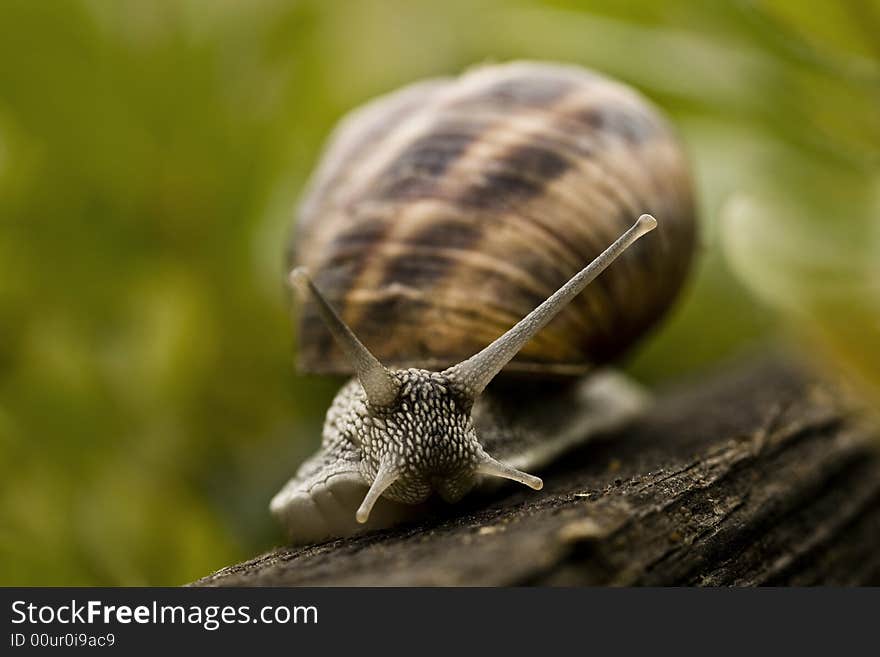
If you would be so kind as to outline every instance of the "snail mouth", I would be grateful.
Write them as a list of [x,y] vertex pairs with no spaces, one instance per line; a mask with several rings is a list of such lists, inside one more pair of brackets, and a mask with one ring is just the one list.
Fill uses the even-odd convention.
[[395,501],[410,504],[418,504],[425,501],[434,490],[445,501],[451,503],[457,502],[473,488],[478,479],[478,475],[502,478],[517,482],[539,491],[543,486],[543,482],[540,478],[521,471],[495,459],[481,449],[477,454],[476,462],[464,467],[446,468],[432,471],[423,475],[409,473],[397,465],[390,459],[382,462],[356,514],[357,523],[366,523],[375,504],[383,496]]
[[439,476],[432,478],[431,483],[432,490],[434,490],[444,502],[451,503],[455,503],[462,499],[474,486],[476,482],[473,472],[470,472],[463,476]]

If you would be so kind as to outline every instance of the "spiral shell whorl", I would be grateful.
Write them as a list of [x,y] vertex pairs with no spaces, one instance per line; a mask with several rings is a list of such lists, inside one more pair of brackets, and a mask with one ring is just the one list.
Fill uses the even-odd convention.
[[[335,308],[380,361],[389,366],[442,369],[479,351],[539,304],[607,246],[644,211],[661,220],[656,239],[633,246],[614,267],[577,298],[526,347],[507,369],[577,372],[613,358],[626,349],[670,307],[687,273],[694,245],[695,222],[690,180],[684,156],[669,126],[645,100],[625,86],[577,67],[520,62],[474,69],[459,78],[422,82],[377,100],[350,115],[337,130],[301,206],[294,245],[296,263],[306,265]],[[346,363],[316,316],[307,308],[300,327],[300,366],[309,371],[348,371]]]

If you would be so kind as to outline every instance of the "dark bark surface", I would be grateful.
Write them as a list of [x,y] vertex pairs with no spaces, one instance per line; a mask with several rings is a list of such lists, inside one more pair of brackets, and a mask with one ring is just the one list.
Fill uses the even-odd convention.
[[660,393],[656,405],[629,427],[588,443],[542,473],[546,486],[540,493],[512,487],[467,498],[464,503],[444,509],[420,521],[384,531],[303,548],[280,548],[197,581],[196,585],[688,585],[880,584],[880,457],[876,433],[841,409],[833,388],[784,357],[766,357]]

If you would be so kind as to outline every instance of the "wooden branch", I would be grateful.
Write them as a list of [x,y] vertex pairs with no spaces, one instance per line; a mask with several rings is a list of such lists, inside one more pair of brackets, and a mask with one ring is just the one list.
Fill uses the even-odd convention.
[[247,562],[224,569],[195,583],[201,585],[640,585],[880,584],[880,459],[877,435],[841,410],[832,388],[789,360],[773,356],[661,393],[657,404],[632,426],[586,445],[543,474],[546,486],[540,494],[512,487],[477,496],[412,525],[303,548],[279,548]]

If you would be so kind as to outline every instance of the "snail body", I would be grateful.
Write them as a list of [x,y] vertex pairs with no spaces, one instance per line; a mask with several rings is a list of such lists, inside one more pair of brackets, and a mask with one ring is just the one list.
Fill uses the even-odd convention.
[[[454,503],[485,476],[499,476],[540,489],[540,480],[519,470],[537,467],[585,436],[582,421],[576,438],[564,429],[528,440],[502,420],[482,392],[501,369],[534,380],[593,372],[619,357],[665,313],[681,287],[693,256],[695,225],[691,185],[684,156],[669,126],[654,108],[626,86],[577,67],[522,62],[476,69],[458,78],[418,83],[373,102],[349,116],[337,130],[303,200],[291,252],[292,280],[310,301],[301,312],[299,364],[306,371],[356,374],[334,399],[325,422],[322,447],[272,501],[271,508],[295,542],[307,542],[391,524],[434,493]],[[571,417],[591,416],[590,428],[602,429],[631,416],[643,401],[642,393],[613,374],[594,374],[573,388]],[[649,213],[660,218],[660,227],[647,239],[635,242],[658,224]],[[585,287],[619,256],[611,271]]]

